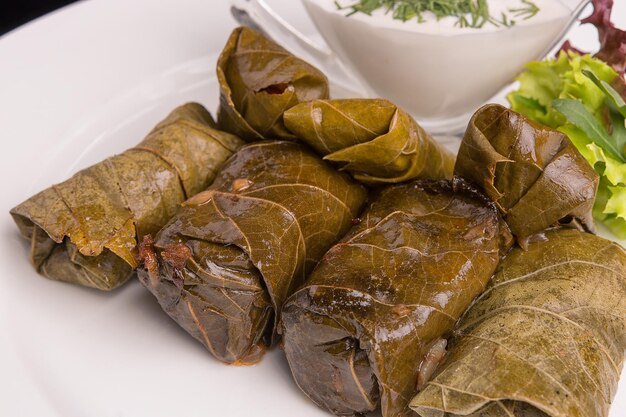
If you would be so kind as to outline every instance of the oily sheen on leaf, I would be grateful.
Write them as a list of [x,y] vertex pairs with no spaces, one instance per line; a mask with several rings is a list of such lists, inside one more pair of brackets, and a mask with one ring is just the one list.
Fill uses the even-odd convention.
[[31,259],[36,269],[46,277],[105,290],[112,289],[127,281],[137,264],[136,260],[138,240],[147,234],[156,232],[166,223],[186,197],[200,192],[211,183],[221,165],[243,142],[233,135],[216,130],[210,114],[200,104],[190,103],[177,108],[151,131],[145,139],[135,147],[78,172],[69,179],[44,190],[12,209],[11,213],[22,235],[31,241]]
[[350,415],[370,412],[380,406],[384,417],[410,416],[408,403],[416,391],[416,386],[426,381],[445,348],[442,344],[457,320],[476,296],[482,292],[496,267],[508,233],[501,225],[497,210],[493,204],[462,180],[433,182],[417,182],[389,187],[383,190],[363,215],[361,223],[353,228],[344,239],[329,250],[301,288],[288,298],[283,308],[281,329],[285,351],[295,382],[315,403],[337,415]]
[[145,266],[139,273],[140,280],[155,296],[165,311],[188,332],[202,343],[220,361],[233,364],[251,364],[261,359],[265,347],[273,334],[280,307],[291,292],[304,282],[304,278],[329,247],[346,232],[357,215],[366,197],[364,188],[294,142],[260,142],[243,147],[228,161],[210,188],[187,201],[181,209],[157,235],[153,242],[147,239],[141,250]]
[[420,417],[492,417],[607,417],[611,402],[616,392],[626,348],[626,252],[618,244],[576,230],[563,229],[546,232],[547,240],[530,244],[527,251],[514,249],[500,266],[489,287],[463,317],[450,342],[451,349],[436,375],[412,401],[411,407]]
[[297,105],[285,112],[284,121],[288,129],[314,149],[327,160],[333,162],[343,170],[350,172],[358,180],[369,185],[397,183],[415,179],[443,179],[451,177],[454,164],[454,157],[433,139],[412,117],[389,101],[381,99],[338,99],[336,100],[315,100]]
[[536,123],[519,114],[499,105],[491,104],[479,109],[471,119],[460,147],[455,167],[455,174],[476,183],[495,202],[515,236],[524,247],[529,237],[551,226],[562,224],[573,225],[583,230],[594,231],[592,211],[599,180],[597,175],[564,134]]
[[329,91],[328,81],[325,75],[308,63],[296,57],[260,33],[246,27],[240,27],[233,31],[217,62],[217,74],[220,87],[220,104],[218,112],[218,124],[221,129],[237,135],[247,141],[266,139],[295,139],[294,135],[285,128],[283,121],[283,112],[301,102],[328,97]]

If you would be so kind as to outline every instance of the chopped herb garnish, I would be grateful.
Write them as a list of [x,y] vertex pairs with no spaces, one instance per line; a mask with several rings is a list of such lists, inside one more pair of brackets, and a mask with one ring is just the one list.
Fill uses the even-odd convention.
[[506,13],[502,12],[500,19],[492,18],[490,18],[489,22],[497,27],[503,26],[505,27],[509,27],[509,28],[515,25],[515,20],[510,19],[508,15]]
[[430,12],[439,20],[445,17],[454,17],[458,19],[454,25],[460,27],[481,28],[488,23],[498,26],[512,27],[516,24],[514,18],[526,20],[535,16],[540,10],[538,6],[530,0],[520,0],[520,7],[510,9],[499,17],[495,17],[490,14],[489,7],[486,0],[359,0],[351,4],[343,6],[337,1],[334,2],[339,10],[349,10],[347,16],[359,13],[370,15],[375,11],[382,8],[387,13],[391,13],[394,19],[406,22],[415,18],[419,24],[425,21],[423,13]]
[[527,0],[521,0],[525,7],[522,7],[509,9],[509,11],[515,17],[521,18],[525,20],[529,19],[535,16],[540,10],[538,6],[531,1]]

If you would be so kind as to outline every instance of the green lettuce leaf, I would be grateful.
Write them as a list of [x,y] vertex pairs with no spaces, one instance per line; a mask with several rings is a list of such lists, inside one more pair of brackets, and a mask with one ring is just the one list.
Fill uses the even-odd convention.
[[[601,178],[600,184],[593,212],[594,217],[603,223],[605,227],[618,237],[621,239],[626,239],[626,221],[622,217],[618,217],[616,213],[607,212],[607,206],[609,211],[615,203],[619,203],[624,204],[623,195],[626,191],[626,187],[612,187],[605,178]],[[609,201],[613,198],[613,202],[609,206]]]
[[557,128],[566,123],[566,118],[552,107],[553,100],[567,98],[580,100],[591,114],[601,119],[606,97],[601,88],[597,86],[593,80],[586,76],[584,72],[590,72],[596,75],[598,80],[610,83],[617,77],[617,73],[610,67],[601,61],[588,55],[579,55],[573,52],[561,52],[557,59],[527,63],[526,70],[518,78],[520,85],[519,89],[510,93],[507,97],[513,110],[523,114],[532,119],[553,128]]
[[606,155],[605,151],[600,147],[593,143],[586,146],[588,148],[591,154],[591,158],[589,161],[592,165],[596,166],[596,164],[600,163],[604,164],[603,171],[604,175],[612,185],[626,184],[626,165],[611,157]]
[[626,186],[622,186],[611,187],[610,185],[608,188],[611,193],[611,195],[605,207],[604,214],[610,214],[615,213],[617,218],[624,220],[626,220],[626,216],[624,214],[623,208],[626,207]]

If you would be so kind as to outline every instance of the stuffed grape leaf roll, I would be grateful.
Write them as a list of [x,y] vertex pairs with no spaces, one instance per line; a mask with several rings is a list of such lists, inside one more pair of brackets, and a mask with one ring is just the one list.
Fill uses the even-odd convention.
[[281,330],[286,355],[296,383],[316,404],[340,416],[371,412],[380,406],[384,417],[408,416],[412,413],[408,406],[418,384],[426,380],[434,365],[432,358],[472,300],[484,290],[498,263],[501,251],[508,247],[510,236],[494,205],[467,183],[459,179],[451,181],[422,181],[385,188],[364,213],[361,224],[354,227],[343,240],[328,251],[303,286],[287,299],[283,309]]
[[519,114],[499,105],[491,104],[479,109],[470,121],[459,151],[455,168],[455,174],[471,181],[482,188],[500,209],[512,232],[524,247],[531,236],[551,226],[562,224],[572,225],[586,231],[594,231],[592,211],[599,181],[598,175],[564,134],[534,122]]
[[264,141],[244,146],[226,164],[210,188],[187,201],[181,209],[157,235],[153,242],[147,239],[141,250],[146,267],[139,274],[141,281],[156,297],[164,310],[183,328],[202,343],[218,360],[231,364],[250,364],[259,361],[269,340],[273,335],[279,310],[287,296],[303,282],[304,278],[329,247],[342,237],[358,214],[366,196],[364,188],[294,142]]
[[353,175],[355,179],[369,185],[376,185],[402,182],[414,179],[442,179],[451,178],[454,164],[454,156],[440,145],[408,114],[387,100],[381,99],[337,99],[335,100],[315,100],[295,106],[285,112],[284,121],[287,128],[327,160],[332,162]]
[[412,401],[411,407],[420,417],[607,417],[611,402],[616,392],[626,348],[626,252],[619,245],[596,236],[573,230],[553,230],[546,233],[547,240],[530,244],[527,251],[516,249],[503,261],[489,287],[463,317],[451,341],[451,348],[436,375]]
[[12,209],[11,213],[22,235],[31,241],[31,259],[38,272],[51,279],[79,284],[103,290],[111,290],[127,281],[137,265],[137,243],[144,235],[158,231],[175,213],[179,205],[187,198],[205,189],[212,181],[221,165],[243,142],[233,135],[216,130],[211,115],[199,104],[189,103],[177,108],[151,131],[142,142],[135,147],[78,172],[68,180],[44,190]]
[[246,27],[240,27],[233,31],[218,60],[217,73],[220,90],[220,106],[218,112],[218,124],[220,128],[237,135],[247,141],[266,139],[295,139],[294,135],[285,128],[283,121],[284,111],[301,102],[328,97],[329,91],[328,81],[325,75],[308,63],[296,57],[260,33]]

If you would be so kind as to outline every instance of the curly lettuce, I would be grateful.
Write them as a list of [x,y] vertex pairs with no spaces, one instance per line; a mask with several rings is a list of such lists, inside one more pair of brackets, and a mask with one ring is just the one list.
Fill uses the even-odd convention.
[[561,126],[566,122],[565,117],[552,106],[554,99],[572,98],[580,100],[585,106],[596,118],[601,119],[601,113],[605,105],[605,95],[601,89],[596,86],[594,82],[585,75],[582,71],[589,71],[596,75],[600,80],[610,83],[617,77],[617,73],[610,67],[603,62],[588,55],[580,55],[572,51],[560,53],[556,59],[531,62],[527,64],[526,71],[519,75],[518,79],[520,83],[519,89],[509,94],[508,98],[513,110],[520,112],[538,122],[554,128]]
[[618,237],[626,240],[626,105],[624,97],[624,81],[612,67],[599,59],[586,55],[581,55],[571,50],[561,52],[556,59],[529,63],[525,72],[518,77],[520,84],[518,90],[511,92],[507,97],[513,110],[523,114],[536,121],[561,131],[566,134],[581,153],[601,177],[600,185],[594,208],[594,216]]

